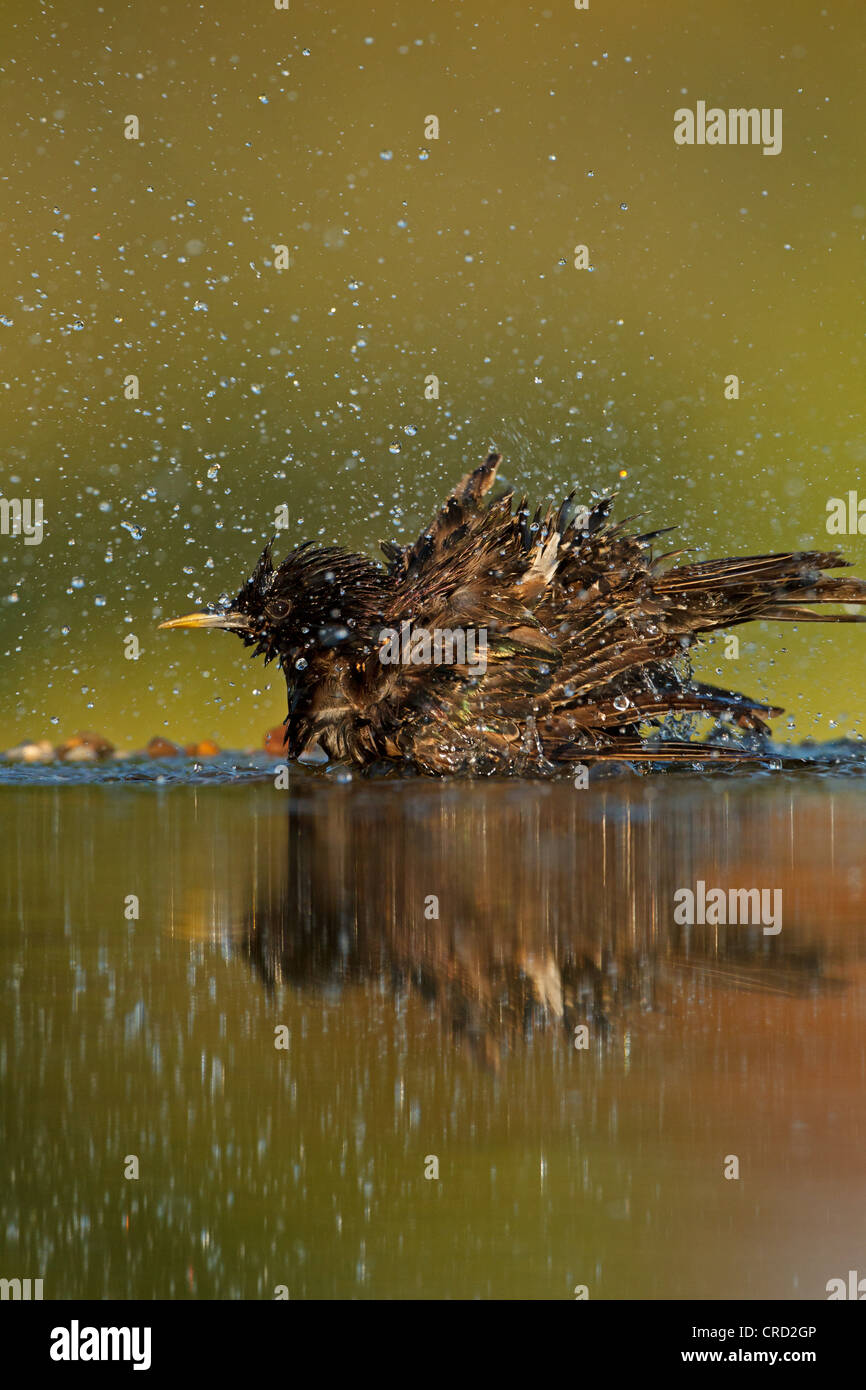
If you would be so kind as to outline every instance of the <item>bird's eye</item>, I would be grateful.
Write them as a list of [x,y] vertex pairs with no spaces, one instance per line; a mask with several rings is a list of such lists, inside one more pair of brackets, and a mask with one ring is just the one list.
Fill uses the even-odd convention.
[[275,599],[267,604],[266,609],[268,616],[273,619],[278,620],[284,619],[289,614],[291,604],[288,601],[280,599]]

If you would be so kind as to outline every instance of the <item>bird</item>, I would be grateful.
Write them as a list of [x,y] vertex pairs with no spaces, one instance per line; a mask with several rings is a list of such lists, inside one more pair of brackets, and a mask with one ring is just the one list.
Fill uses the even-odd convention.
[[[826,574],[850,564],[836,551],[801,551],[682,563],[683,550],[655,553],[654,541],[674,527],[634,534],[628,528],[634,517],[612,520],[615,493],[580,507],[575,489],[561,504],[532,512],[510,487],[493,488],[502,455],[493,451],[457,485],[415,543],[381,542],[384,564],[340,547],[301,543],[275,564],[273,535],[234,601],[161,623],[162,628],[216,628],[233,632],[267,664],[276,659],[287,681],[286,757],[434,776],[556,776],[617,760],[643,773],[678,763],[700,768],[757,757],[781,708],[693,679],[690,649],[708,635],[756,620],[866,622],[862,611],[824,612],[823,604],[866,605],[866,581]],[[707,739],[694,734],[697,715],[716,719]]]

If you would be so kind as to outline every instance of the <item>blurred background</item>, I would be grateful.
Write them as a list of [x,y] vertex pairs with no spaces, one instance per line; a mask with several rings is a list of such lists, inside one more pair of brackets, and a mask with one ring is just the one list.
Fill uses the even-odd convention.
[[[246,747],[285,714],[280,672],[247,665],[240,645],[225,635],[157,633],[157,621],[239,589],[284,504],[292,522],[281,541],[337,541],[372,553],[382,536],[413,537],[461,473],[493,444],[504,452],[506,478],[533,498],[619,489],[618,513],[679,527],[669,540],[694,556],[827,545],[826,500],[866,485],[862,377],[864,30],[858,3],[637,3],[467,3],[246,5],[104,7],[82,0],[74,6],[4,7],[0,63],[6,93],[0,203],[0,494],[44,499],[43,544],[0,535],[0,746],[92,727],[127,748],[158,734]],[[794,740],[860,731],[864,633],[850,627],[766,628],[742,629],[739,662],[723,661],[721,641],[700,660],[705,677],[723,663],[726,683],[785,705],[776,733]],[[673,111],[697,104],[783,109],[783,152],[767,158],[758,147],[677,147]],[[863,539],[839,538],[862,572]],[[591,271],[573,268],[576,244],[587,244]],[[128,633],[142,644],[138,662],[123,658]],[[724,399],[727,375],[740,377],[740,400]],[[291,267],[276,269],[274,246],[288,247]],[[139,139],[123,137],[128,115],[139,119]],[[439,399],[424,398],[429,375],[439,378]],[[128,376],[138,377],[138,399],[124,396]]]

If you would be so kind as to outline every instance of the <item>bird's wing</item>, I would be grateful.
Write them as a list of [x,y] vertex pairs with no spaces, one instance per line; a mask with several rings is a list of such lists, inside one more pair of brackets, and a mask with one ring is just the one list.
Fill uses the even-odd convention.
[[[561,658],[558,634],[548,628],[539,615],[539,605],[563,559],[580,540],[589,540],[604,524],[612,499],[580,511],[570,496],[561,507],[531,517],[524,501],[514,509],[511,493],[487,505],[486,496],[493,483],[500,455],[491,454],[475,471],[462,479],[428,528],[411,547],[383,546],[389,561],[390,595],[378,650],[370,654],[364,673],[364,689],[373,691],[379,719],[404,727],[413,710],[434,726],[477,728],[482,722],[490,739],[518,737],[521,723],[556,681]],[[467,659],[439,663],[383,661],[406,626],[411,634],[464,634]],[[483,640],[483,670],[479,670],[478,651]],[[470,657],[470,634],[476,643]]]
[[848,563],[836,552],[805,552],[754,556],[688,565],[672,565],[677,553],[653,557],[648,544],[652,536],[630,537],[613,528],[593,543],[574,547],[558,569],[536,612],[545,629],[559,632],[561,658],[556,679],[539,709],[549,743],[558,746],[585,731],[593,731],[593,741],[605,746],[631,736],[643,722],[657,722],[672,714],[701,713],[729,718],[744,728],[767,731],[762,716],[780,714],[781,710],[739,694],[691,682],[685,653],[706,634],[758,619],[863,622],[863,613],[826,612],[823,605],[866,605],[866,581],[828,576],[825,571]]
[[[459,483],[428,529],[413,546],[387,548],[392,586],[386,620],[395,628],[408,621],[413,629],[486,630],[486,670],[480,675],[466,663],[383,666],[372,678],[383,715],[417,711],[434,726],[483,730],[488,743],[505,753],[530,735],[540,755],[561,759],[567,746],[596,749],[599,756],[633,757],[640,730],[671,715],[699,712],[732,718],[744,728],[765,729],[761,716],[781,711],[742,695],[691,682],[686,652],[706,633],[757,619],[863,621],[862,615],[817,611],[825,604],[866,604],[866,582],[827,576],[823,571],[847,564],[836,552],[802,552],[676,565],[680,551],[654,556],[651,542],[663,532],[632,534],[608,520],[613,498],[605,498],[588,510],[575,508],[573,495],[558,509],[530,516],[524,501],[513,511],[511,496],[484,506],[500,457],[494,454]],[[685,743],[676,755],[687,758]]]
[[405,547],[389,541],[380,542],[380,546],[388,561],[388,573],[399,582],[436,567],[449,543],[453,545],[473,517],[477,517],[494,482],[501,455],[493,451],[474,471],[465,475],[457,485],[429,525],[414,544]]

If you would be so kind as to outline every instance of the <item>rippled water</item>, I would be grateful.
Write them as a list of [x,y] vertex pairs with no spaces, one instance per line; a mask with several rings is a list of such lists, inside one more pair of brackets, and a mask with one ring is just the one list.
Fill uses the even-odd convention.
[[[241,778],[209,767],[219,785],[182,785],[191,773],[161,766],[162,785],[105,785],[118,769],[74,769],[75,784],[1,790],[0,915],[3,1116],[0,1221],[3,1272],[45,1279],[45,1297],[270,1297],[281,1284],[295,1297],[569,1297],[580,1283],[595,1297],[823,1297],[827,1280],[862,1264],[866,966],[862,842],[864,794],[858,778],[781,773],[615,778],[578,793],[570,784],[333,780],[302,770],[284,792],[250,759]],[[783,927],[676,925],[674,892],[696,884],[782,889]],[[724,1179],[727,1156],[739,1157],[740,1179]],[[588,1028],[588,1048],[575,1048],[578,1027]],[[123,1177],[134,1154],[140,1177]],[[424,1178],[434,1155],[439,1179]]]
[[[190,755],[152,758],[145,755],[69,763],[59,759],[44,763],[0,762],[0,785],[27,787],[50,785],[90,786],[145,783],[159,786],[236,785],[251,781],[274,780],[286,764],[267,752],[226,752],[200,759]],[[710,778],[730,777],[751,778],[774,772],[803,773],[809,776],[860,776],[866,773],[866,744],[859,740],[840,740],[834,743],[805,744],[795,748],[766,741],[754,760],[737,766],[722,764],[702,773]],[[381,765],[360,769],[336,763],[316,771],[297,763],[290,774],[297,785],[306,779],[347,782],[357,779],[372,781],[405,776],[400,770]],[[639,765],[594,763],[592,774],[593,782],[645,775],[647,769]],[[665,764],[662,758],[649,769],[653,775],[682,776],[682,770],[675,764]],[[454,785],[475,785],[469,776],[454,780]],[[698,761],[689,772],[702,772]],[[564,772],[559,780],[569,781]]]

